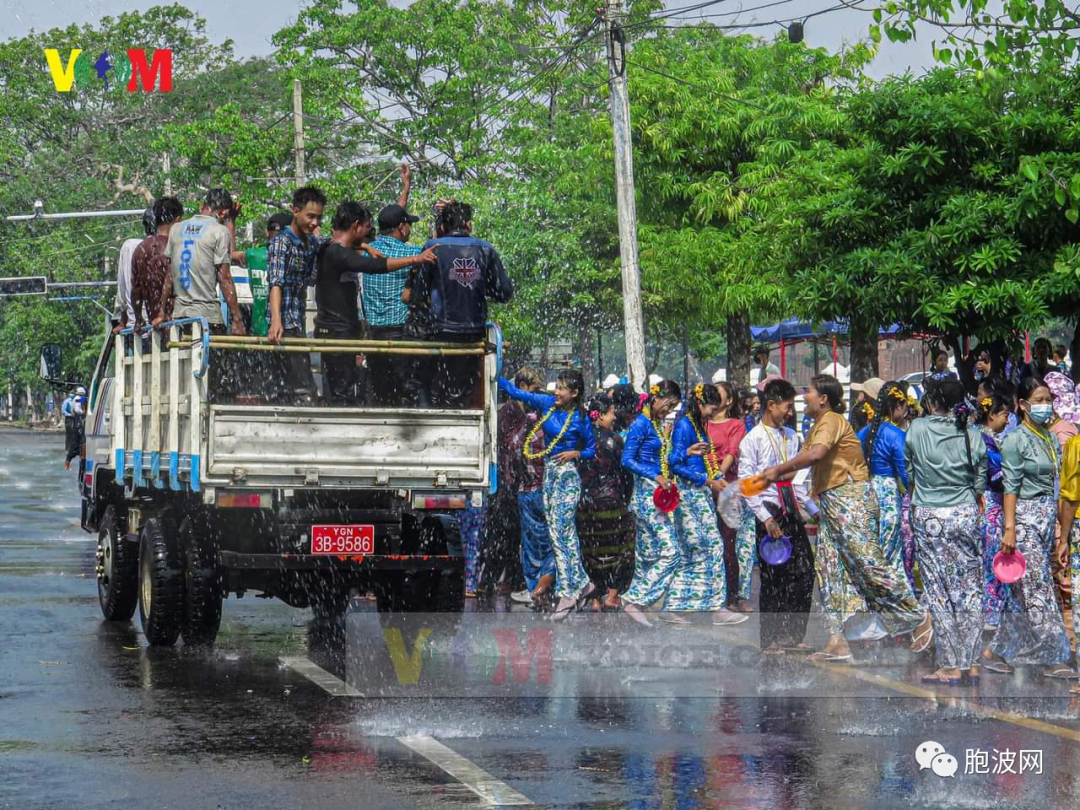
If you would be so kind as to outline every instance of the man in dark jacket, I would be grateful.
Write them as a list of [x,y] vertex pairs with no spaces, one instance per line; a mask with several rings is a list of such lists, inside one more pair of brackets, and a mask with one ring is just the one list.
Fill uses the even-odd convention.
[[[470,205],[452,201],[441,209],[437,226],[439,250],[436,263],[425,265],[423,287],[428,297],[431,339],[438,342],[477,342],[485,339],[489,300],[504,304],[512,298],[513,288],[495,248],[490,244],[472,236],[472,211]],[[438,358],[431,386],[431,404],[438,408],[459,408],[469,405],[483,369],[483,358],[475,356],[454,356]],[[425,249],[436,245],[436,239],[425,245]]]

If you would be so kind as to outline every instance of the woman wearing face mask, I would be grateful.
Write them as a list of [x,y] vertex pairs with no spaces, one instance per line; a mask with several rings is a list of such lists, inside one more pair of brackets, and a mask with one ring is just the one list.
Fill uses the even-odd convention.
[[922,679],[926,683],[958,685],[963,674],[978,678],[976,659],[982,628],[982,529],[981,498],[986,485],[986,448],[978,432],[968,426],[969,413],[963,385],[957,380],[938,380],[929,385],[930,416],[916,421],[906,435],[904,450],[913,490],[913,526],[920,569],[926,589],[926,601],[934,620],[936,672]]
[[869,474],[858,439],[843,416],[843,389],[834,377],[823,375],[812,379],[804,399],[806,407],[816,421],[805,448],[793,459],[764,470],[766,481],[774,482],[791,472],[812,467],[812,490],[819,499],[822,517],[854,586],[894,636],[913,634],[911,650],[922,653],[931,643],[933,635],[929,613],[920,607],[905,577],[896,575],[886,560],[878,541],[879,508],[869,484]]
[[1006,554],[1019,550],[1026,559],[1026,570],[1021,580],[1011,584],[1003,606],[999,626],[991,644],[983,653],[982,666],[991,672],[1010,673],[1010,663],[1043,664],[1045,677],[1064,679],[1075,677],[1075,672],[1065,665],[1071,653],[1061,614],[1057,604],[1050,563],[1057,509],[1058,474],[1061,449],[1055,437],[1047,428],[1053,416],[1052,393],[1041,378],[1026,378],[1019,384],[1018,397],[1022,421],[1020,427],[1003,440],[1002,449],[1004,529],[1000,549]]
[[983,527],[984,629],[996,630],[999,624],[1001,609],[1008,586],[998,580],[992,570],[993,557],[999,552],[1004,525],[1002,456],[1000,446],[1009,416],[1015,408],[1015,401],[1012,396],[1006,396],[1001,393],[982,397],[977,404],[976,422],[980,430],[987,453],[987,483],[985,493],[985,509]]
[[682,564],[682,554],[674,514],[661,512],[654,502],[654,492],[658,486],[668,491],[674,484],[669,460],[671,439],[663,420],[680,404],[681,392],[676,382],[664,380],[651,387],[642,411],[629,428],[621,459],[622,465],[634,475],[634,487],[631,503],[636,535],[634,577],[628,590],[622,594],[623,611],[642,625],[652,626],[644,614],[645,608],[666,596]]
[[727,594],[722,540],[717,523],[715,498],[726,486],[720,467],[715,461],[716,449],[707,431],[707,421],[719,410],[720,398],[715,386],[698,383],[689,395],[685,413],[673,428],[669,463],[680,488],[681,498],[675,513],[678,532],[682,544],[683,564],[667,595],[664,607],[671,612],[661,616],[662,620],[685,625],[689,620],[675,611],[713,612],[713,625],[736,624],[746,620],[747,616],[726,610]]

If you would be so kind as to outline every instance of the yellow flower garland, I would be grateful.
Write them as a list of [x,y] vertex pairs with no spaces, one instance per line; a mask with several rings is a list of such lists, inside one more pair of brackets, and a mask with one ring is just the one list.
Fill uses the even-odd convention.
[[661,475],[666,479],[671,480],[671,476],[669,462],[669,458],[671,446],[670,436],[666,435],[658,422],[650,418],[650,422],[661,441],[661,452],[660,459]]
[[711,460],[716,451],[713,441],[707,433],[704,437],[693,419],[690,419],[691,424],[694,429],[698,442],[707,442],[708,446],[708,453],[702,456],[707,473],[708,480],[718,479],[720,475],[719,467]]
[[535,454],[531,452],[530,447],[537,433],[556,410],[556,406],[552,406],[548,412],[540,419],[527,435],[523,448],[523,454],[525,458],[532,460],[540,459],[549,455],[554,448],[561,440],[567,431],[574,413],[568,413],[563,427],[555,438],[543,451]]

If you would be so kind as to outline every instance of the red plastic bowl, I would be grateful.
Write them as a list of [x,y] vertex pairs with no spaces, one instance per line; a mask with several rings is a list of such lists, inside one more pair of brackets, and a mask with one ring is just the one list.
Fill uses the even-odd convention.
[[992,569],[996,578],[1003,583],[1010,584],[1020,580],[1026,571],[1026,561],[1021,552],[1017,551],[1011,554],[1000,552],[995,555],[992,561]]
[[678,488],[673,484],[670,489],[665,489],[658,485],[654,491],[653,497],[654,505],[663,513],[670,513],[678,507],[680,500],[680,494]]

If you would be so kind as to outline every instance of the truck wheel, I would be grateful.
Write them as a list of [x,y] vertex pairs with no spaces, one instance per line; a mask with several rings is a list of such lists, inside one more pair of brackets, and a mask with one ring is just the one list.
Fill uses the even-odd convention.
[[99,602],[104,618],[111,621],[130,621],[134,614],[138,599],[138,549],[136,544],[127,542],[122,532],[122,523],[117,507],[110,505],[105,510],[98,523],[98,537],[96,553],[96,566]]
[[180,633],[184,603],[184,580],[177,533],[174,522],[166,515],[146,520],[141,533],[139,560],[139,611],[144,634],[151,645],[168,646],[175,643]]
[[217,549],[211,529],[204,520],[188,517],[181,523],[180,540],[184,571],[184,605],[181,632],[185,645],[191,646],[214,643],[219,629],[222,612],[223,591],[217,565]]

